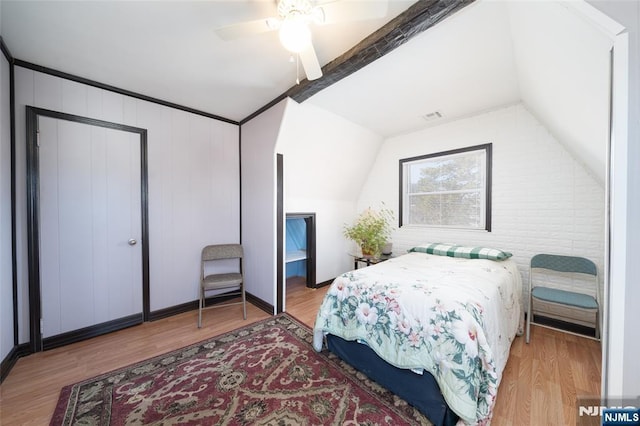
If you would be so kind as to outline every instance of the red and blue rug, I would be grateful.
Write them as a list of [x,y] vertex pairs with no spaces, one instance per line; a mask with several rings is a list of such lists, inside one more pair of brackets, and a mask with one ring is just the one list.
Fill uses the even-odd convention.
[[319,354],[312,349],[312,330],[288,315],[282,314],[190,346],[99,376],[63,388],[51,424],[56,425],[273,425],[401,425],[430,424],[424,416],[405,402],[379,386],[326,350]]

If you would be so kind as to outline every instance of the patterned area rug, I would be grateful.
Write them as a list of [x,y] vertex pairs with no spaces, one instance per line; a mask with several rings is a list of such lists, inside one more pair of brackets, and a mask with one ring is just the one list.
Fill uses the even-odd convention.
[[266,425],[403,425],[430,424],[426,418],[405,402],[379,386],[326,350],[319,354],[312,349],[312,330],[286,314],[277,316],[167,354],[63,388],[51,424],[62,425]]

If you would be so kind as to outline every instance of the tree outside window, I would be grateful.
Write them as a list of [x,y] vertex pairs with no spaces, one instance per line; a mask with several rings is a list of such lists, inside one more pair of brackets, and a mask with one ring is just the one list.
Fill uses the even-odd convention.
[[490,230],[490,205],[491,159],[491,143],[472,147],[404,159],[400,160],[400,168],[402,189],[400,195],[400,225],[411,225]]

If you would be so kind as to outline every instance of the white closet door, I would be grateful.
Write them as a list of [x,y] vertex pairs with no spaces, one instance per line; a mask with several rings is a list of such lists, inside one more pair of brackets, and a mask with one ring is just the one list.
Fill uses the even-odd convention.
[[140,138],[138,134],[41,116],[39,120],[39,165],[40,281],[42,312],[42,338],[48,337],[136,314],[142,314],[141,185]]

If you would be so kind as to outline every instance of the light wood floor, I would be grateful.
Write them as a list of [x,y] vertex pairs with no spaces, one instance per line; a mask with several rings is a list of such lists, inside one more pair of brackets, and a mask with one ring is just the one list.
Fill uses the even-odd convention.
[[[0,387],[0,425],[41,425],[48,424],[63,386],[167,352],[265,318],[269,315],[248,303],[247,320],[243,321],[240,305],[206,310],[203,316],[203,328],[196,328],[197,310],[137,326],[75,344],[21,358]],[[492,425],[576,425],[576,396],[598,396],[600,391],[600,343],[594,341],[538,327],[532,327],[531,344],[526,345],[522,337],[516,338],[500,386]],[[297,282],[287,284],[287,312],[312,328],[315,315],[327,288],[312,290]]]

